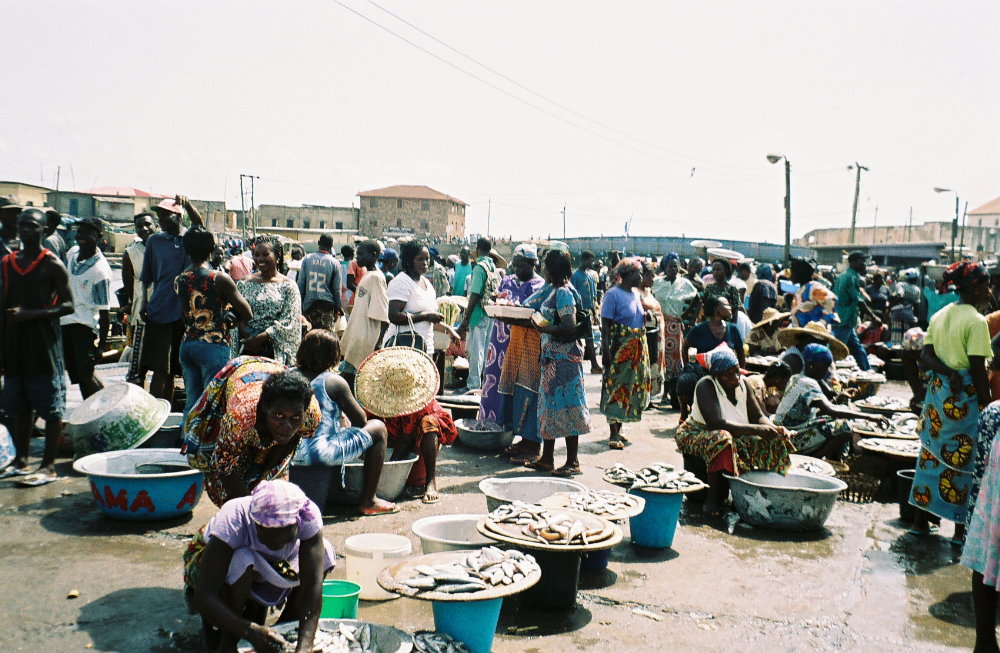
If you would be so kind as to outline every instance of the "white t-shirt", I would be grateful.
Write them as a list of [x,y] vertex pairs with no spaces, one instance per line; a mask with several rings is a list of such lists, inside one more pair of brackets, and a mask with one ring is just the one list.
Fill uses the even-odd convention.
[[73,297],[74,312],[60,318],[60,325],[79,324],[87,326],[97,333],[99,326],[99,311],[110,309],[110,289],[112,277],[112,271],[103,254],[98,249],[93,256],[82,262],[78,261],[79,247],[75,246],[67,252],[66,259],[69,276],[69,287]]
[[[418,284],[407,273],[401,272],[388,284],[387,293],[389,301],[406,301],[405,312],[410,313],[437,312],[436,294],[430,281],[422,276]],[[427,354],[433,355],[433,323],[425,321],[414,322],[414,329],[417,334],[423,337]],[[398,332],[406,333],[410,330],[409,325],[399,326],[390,324],[385,337],[384,343]]]
[[358,288],[355,304],[348,321],[346,330],[342,338],[343,356],[348,363],[357,369],[363,360],[374,351],[381,333],[382,324],[389,322],[387,287],[384,275],[377,271],[364,275]]

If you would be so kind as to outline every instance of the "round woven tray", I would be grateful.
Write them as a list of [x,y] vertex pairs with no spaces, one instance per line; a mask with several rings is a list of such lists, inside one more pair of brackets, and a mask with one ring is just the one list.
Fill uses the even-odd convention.
[[513,545],[517,548],[550,552],[588,552],[602,550],[614,547],[623,540],[623,532],[619,527],[608,521],[587,513],[577,513],[593,519],[598,519],[606,524],[606,530],[611,532],[598,542],[591,542],[587,545],[579,544],[572,545],[544,543],[537,540],[530,540],[524,536],[512,537],[493,530],[487,527],[488,517],[480,520],[477,524],[478,531],[485,536],[500,542]]
[[477,592],[457,593],[447,593],[415,589],[401,584],[399,581],[416,577],[422,575],[413,568],[418,565],[436,565],[461,562],[469,555],[471,551],[444,551],[425,555],[402,562],[384,569],[377,578],[378,583],[386,590],[411,598],[422,600],[453,602],[463,602],[495,599],[519,593],[535,585],[541,579],[541,571],[537,570],[519,581],[506,585],[497,585]]
[[[629,508],[619,513],[598,513],[585,510],[583,511],[611,521],[621,521],[641,514],[645,506],[645,500],[641,497],[631,494],[621,493],[628,501],[631,504]],[[548,508],[559,509],[570,509],[570,495],[576,494],[572,492],[560,492],[540,500],[539,504]],[[573,510],[580,510],[578,507]]]
[[892,416],[902,413],[912,413],[908,406],[901,408],[890,408],[882,406],[876,406],[870,405],[862,401],[854,402],[854,406],[858,409],[864,412],[869,412]]
[[864,438],[881,438],[903,440],[918,440],[920,435],[912,434],[907,434],[895,432],[886,432],[871,430],[860,427],[854,427],[853,429],[855,433]]
[[[862,440],[858,442],[857,446],[865,452],[871,454],[875,454],[908,461],[916,460],[919,455],[919,447],[912,453],[905,452],[884,448],[879,441],[884,438],[874,438],[866,440]],[[885,439],[889,441],[898,441],[898,439]]]

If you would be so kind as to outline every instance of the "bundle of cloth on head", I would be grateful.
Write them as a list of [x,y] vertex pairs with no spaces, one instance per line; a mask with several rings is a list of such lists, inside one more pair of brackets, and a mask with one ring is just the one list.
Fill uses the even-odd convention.
[[758,266],[756,270],[756,275],[759,280],[764,280],[774,282],[775,280],[774,268],[769,264],[765,263]]
[[513,257],[520,257],[531,260],[536,261],[538,260],[538,250],[536,245],[532,243],[523,243],[514,248]]
[[394,261],[398,260],[398,254],[396,250],[392,248],[386,247],[382,252],[380,256],[380,260],[385,261]]
[[944,271],[943,280],[944,284],[951,287],[960,292],[980,282],[988,281],[989,275],[985,267],[975,261],[964,260],[953,263]]

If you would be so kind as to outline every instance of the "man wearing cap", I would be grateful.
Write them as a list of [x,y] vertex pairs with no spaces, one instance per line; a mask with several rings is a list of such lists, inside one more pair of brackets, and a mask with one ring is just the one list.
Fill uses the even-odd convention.
[[465,339],[467,334],[466,354],[469,364],[467,387],[471,390],[482,389],[482,375],[485,365],[486,352],[493,321],[486,313],[483,305],[484,301],[493,301],[498,284],[496,280],[496,267],[491,256],[492,244],[490,238],[478,238],[476,249],[476,263],[469,278],[469,294],[468,305],[462,322],[458,328],[459,336]]
[[[97,358],[106,348],[110,322],[109,315],[112,271],[102,252],[98,249],[97,244],[103,233],[103,225],[100,219],[86,216],[79,221],[76,237],[77,244],[67,252],[66,263],[69,273],[69,286],[74,298],[74,312],[60,319],[62,334],[65,366],[72,383],[79,384],[82,396],[86,399],[104,387],[94,371]],[[95,337],[98,343],[95,349]]]
[[[205,226],[201,215],[185,196],[177,195],[174,200],[163,200],[154,209],[159,221],[161,231],[148,237],[140,278],[143,284],[143,305],[141,314],[145,322],[145,341],[141,354],[141,366],[154,372],[149,391],[156,397],[172,401],[174,386],[174,377],[180,374],[179,350],[184,331],[183,313],[180,300],[174,289],[174,280],[189,265],[190,261],[183,247],[182,237],[186,230],[181,226],[182,212],[186,211],[193,225]],[[150,286],[153,290],[147,298]]]
[[55,480],[54,460],[61,431],[66,391],[63,368],[59,317],[73,313],[74,307],[66,269],[62,262],[41,245],[45,224],[45,213],[35,207],[20,211],[17,223],[21,249],[4,257],[1,265],[6,286],[0,296],[0,341],[2,348],[0,371],[5,376],[0,403],[14,437],[17,456],[11,465],[0,473],[0,477],[26,475],[30,441],[35,415],[45,420],[45,449],[38,471],[20,482],[31,485],[40,485]]
[[302,313],[314,328],[320,328],[333,331],[337,318],[343,314],[340,290],[341,286],[340,279],[341,266],[332,254],[333,240],[329,234],[322,234],[318,240],[318,250],[305,256],[302,261],[297,280],[300,295],[302,299]]
[[467,245],[460,250],[459,261],[454,263],[453,289],[452,295],[462,296],[466,296],[466,283],[467,279],[472,273],[473,264],[470,260],[470,249]]
[[841,341],[847,345],[859,368],[863,371],[871,370],[866,351],[861,344],[857,334],[860,313],[864,312],[867,317],[876,323],[880,322],[879,318],[874,314],[866,303],[862,302],[862,296],[867,297],[862,288],[861,275],[866,271],[866,255],[859,251],[854,251],[848,255],[848,268],[836,279],[833,290],[837,298],[837,313],[840,320],[839,324],[833,324],[833,334]]

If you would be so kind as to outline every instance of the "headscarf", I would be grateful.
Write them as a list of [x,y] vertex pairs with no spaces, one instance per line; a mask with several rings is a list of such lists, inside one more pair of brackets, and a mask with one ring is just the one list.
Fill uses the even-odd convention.
[[565,242],[559,241],[550,241],[548,250],[556,250],[564,252],[568,254],[570,251],[569,246]]
[[738,367],[739,363],[737,356],[731,349],[725,348],[721,348],[711,353],[709,373],[714,376],[724,373],[734,367]]
[[309,500],[298,486],[283,480],[261,481],[252,491],[249,512],[254,522],[263,527],[270,528],[278,528],[290,526],[297,523],[299,513]]
[[[429,254],[433,257],[438,258],[440,257],[440,253],[438,249],[434,246],[430,246],[428,249]],[[391,251],[388,248],[387,251]]]
[[628,257],[622,259],[616,267],[614,272],[621,278],[632,272],[642,273],[642,264],[638,257]]
[[908,281],[915,282],[919,280],[919,271],[915,268],[910,268],[903,271],[902,274],[903,279]]
[[758,266],[756,270],[756,275],[759,280],[774,282],[775,279],[774,274],[774,268],[769,264],[765,263]]
[[981,282],[988,281],[989,276],[984,266],[976,262],[964,260],[952,264],[948,267],[943,276],[943,281],[947,284],[953,285],[957,291],[965,290],[977,283]]
[[398,260],[398,254],[395,249],[388,247],[381,252],[380,260],[387,261],[394,261]]
[[513,254],[514,257],[520,257],[534,261],[538,261],[538,255],[537,246],[532,243],[523,243],[514,248]]
[[460,258],[457,254],[452,254],[448,256],[448,260],[456,264],[460,262]]
[[827,345],[813,343],[806,346],[802,351],[802,356],[803,360],[806,364],[814,362],[827,362],[832,363],[834,359],[831,350]]
[[680,259],[679,254],[675,252],[671,252],[666,255],[663,260],[666,262],[662,265],[667,265],[671,262],[677,262],[679,265]]

